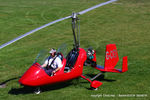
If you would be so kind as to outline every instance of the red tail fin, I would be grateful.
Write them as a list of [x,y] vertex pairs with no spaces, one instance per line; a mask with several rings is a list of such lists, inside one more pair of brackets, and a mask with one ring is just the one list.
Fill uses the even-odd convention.
[[106,46],[106,53],[105,58],[105,62],[104,66],[105,64],[104,70],[108,71],[112,69],[114,69],[114,68],[119,60],[117,49],[115,44],[109,44],[107,45]]
[[127,56],[125,56],[124,58],[123,56],[122,68],[122,72],[126,72],[128,70],[128,66],[127,61],[128,63],[127,58]]

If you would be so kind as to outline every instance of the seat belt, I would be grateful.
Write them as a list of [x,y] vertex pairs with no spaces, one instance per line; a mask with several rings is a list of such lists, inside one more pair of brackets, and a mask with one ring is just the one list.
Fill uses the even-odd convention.
[[49,70],[50,67],[54,62],[57,57],[57,55],[53,60],[49,66],[49,64],[50,56],[48,59],[48,65],[47,66]]

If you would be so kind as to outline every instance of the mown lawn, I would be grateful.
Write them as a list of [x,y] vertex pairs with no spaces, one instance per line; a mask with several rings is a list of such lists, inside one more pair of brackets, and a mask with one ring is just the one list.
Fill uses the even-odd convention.
[[[31,66],[39,51],[43,49],[47,49],[51,47],[56,48],[63,43],[68,43],[68,49],[72,49],[73,39],[71,27],[71,18],[43,29],[16,42],[0,50],[0,83],[6,83],[6,88],[0,88],[0,100],[44,100],[48,100],[52,99],[57,100],[81,100],[102,99],[106,100],[110,99],[114,100],[118,99],[129,100],[150,100],[150,82],[149,78],[150,74],[150,67],[149,69],[150,61],[150,38],[150,0],[119,0],[117,2],[103,6],[87,13],[79,16],[80,20],[81,36],[81,47],[86,48],[92,46],[97,52],[97,63],[103,66],[104,62],[105,48],[106,44],[114,43],[117,45],[120,61],[117,68],[121,68],[122,56],[128,56],[128,63],[129,69],[126,73],[120,74],[110,73],[106,73],[104,79],[98,78],[104,84],[96,91],[89,90],[90,84],[86,81],[82,79],[78,79],[58,85],[43,87],[43,92],[39,95],[34,95],[30,89],[25,89],[18,84],[18,80],[25,71]],[[12,39],[40,26],[55,20],[69,15],[73,12],[78,12],[88,8],[102,2],[108,1],[106,0],[38,0],[0,0],[0,45],[9,41]],[[85,67],[83,74],[96,74],[100,71],[98,71],[89,67]],[[125,97],[119,97],[119,95],[133,95]],[[138,94],[146,95],[143,97],[138,97],[137,98]],[[109,97],[113,95],[116,97]]]

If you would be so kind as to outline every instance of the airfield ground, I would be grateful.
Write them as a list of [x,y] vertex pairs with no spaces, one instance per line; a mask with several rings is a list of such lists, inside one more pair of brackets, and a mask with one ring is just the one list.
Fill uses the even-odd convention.
[[[91,46],[97,51],[97,62],[100,66],[104,64],[105,48],[106,44],[114,43],[117,45],[120,61],[117,68],[121,68],[122,58],[124,56],[128,56],[128,62],[129,70],[125,73],[121,74],[111,73],[106,73],[104,78],[98,78],[97,80],[103,82],[103,85],[96,91],[89,90],[90,84],[86,80],[80,79],[76,79],[70,82],[67,82],[59,85],[43,87],[43,92],[39,95],[34,95],[30,89],[25,89],[18,84],[18,80],[25,71],[31,66],[39,51],[43,49],[47,49],[51,47],[56,48],[63,43],[68,43],[68,50],[72,49],[73,39],[71,27],[71,19],[68,19],[43,29],[16,42],[0,50],[0,83],[6,83],[5,88],[0,88],[0,100],[52,100],[95,100],[100,99],[109,100],[107,99],[116,100],[150,100],[150,79],[149,81],[150,74],[150,8],[150,0],[119,0],[117,2],[103,6],[87,13],[79,16],[80,20],[81,36],[81,47],[84,48]],[[0,45],[9,41],[29,31],[45,24],[54,20],[67,16],[71,15],[72,12],[78,12],[88,8],[102,2],[106,2],[107,0],[39,0],[0,0]],[[85,67],[83,73],[91,75],[96,74],[100,71],[98,71],[89,67]]]

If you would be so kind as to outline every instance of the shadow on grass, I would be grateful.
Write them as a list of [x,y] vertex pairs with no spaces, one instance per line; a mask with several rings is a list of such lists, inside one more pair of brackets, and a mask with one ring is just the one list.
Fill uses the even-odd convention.
[[7,93],[10,94],[15,95],[24,94],[28,94],[33,93],[32,90],[33,92],[33,88],[29,87],[25,87],[21,88],[13,88]]
[[[105,79],[105,75],[103,74],[101,75],[94,80],[102,81],[113,82],[117,80],[112,79]],[[87,74],[87,76],[92,77],[96,76],[94,75],[96,74]]]
[[[52,85],[41,86],[40,88],[42,92],[51,91],[56,90],[67,87],[67,86],[74,85],[74,86],[79,85],[80,88],[80,85],[78,84],[83,84],[81,86],[83,87],[88,89],[89,90],[93,90],[90,88],[84,87],[83,83],[84,84],[85,83],[86,84],[90,82],[82,82],[78,79],[74,79],[76,80],[73,80],[65,82],[59,83]],[[25,94],[33,94],[34,92],[36,87],[28,87],[24,86],[20,88],[13,88],[7,93],[10,94],[14,95]],[[103,81],[112,82],[117,80],[110,79],[106,79],[103,77],[105,77],[103,73],[102,75],[95,79],[96,80],[101,81]],[[13,80],[20,78],[21,77],[16,77],[18,78],[14,78],[7,80],[6,81],[1,83],[1,84],[5,84],[10,81]],[[87,74],[87,76],[92,77],[96,76],[94,75],[96,74]]]
[[[24,86],[21,88],[13,88],[7,93],[10,94],[14,95],[25,94],[34,94],[34,92],[36,88],[37,87],[30,87]],[[72,85],[71,82],[62,82],[64,83],[59,83],[54,85],[50,85],[42,86],[40,88],[41,92],[51,91],[56,90],[67,87],[68,86]]]
[[13,80],[15,80],[21,78],[20,75],[19,77],[11,78],[5,81],[0,83],[0,88],[5,88],[7,83]]

